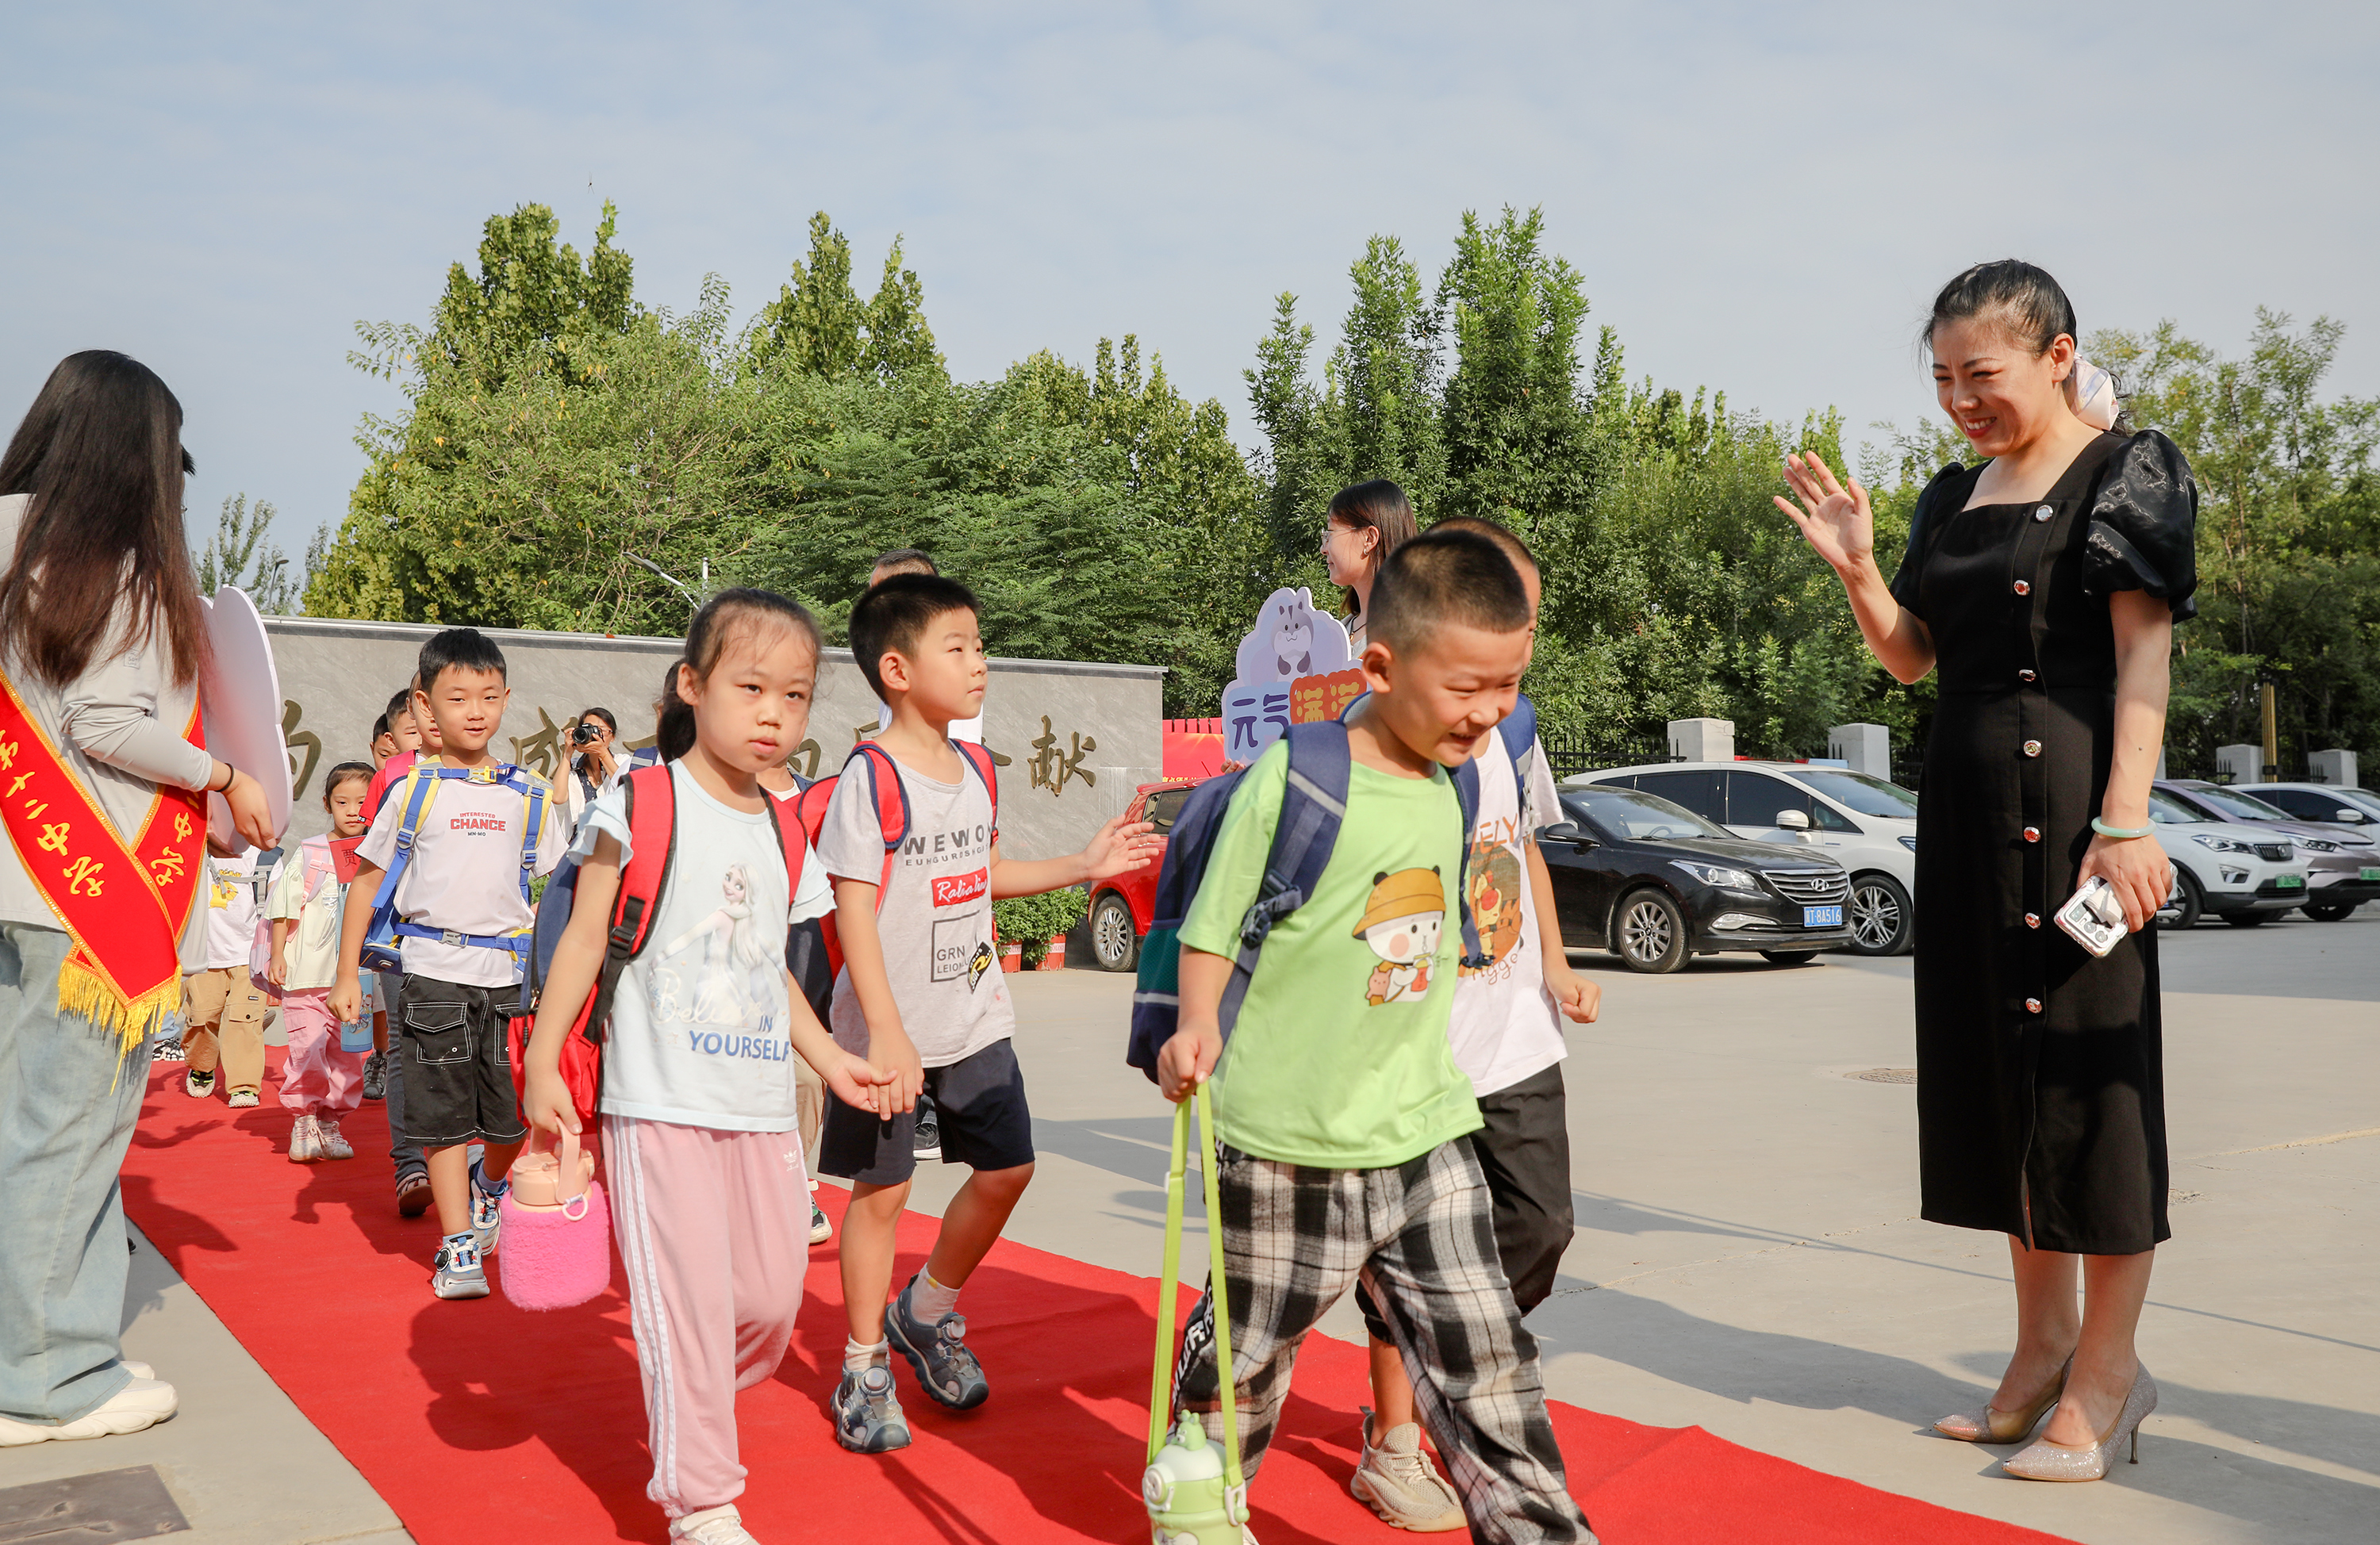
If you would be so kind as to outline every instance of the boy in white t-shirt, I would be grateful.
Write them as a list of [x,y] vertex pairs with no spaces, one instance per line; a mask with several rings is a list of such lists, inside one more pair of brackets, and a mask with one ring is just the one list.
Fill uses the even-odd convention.
[[[882,1120],[836,1101],[828,1104],[818,1168],[855,1182],[839,1255],[850,1334],[835,1407],[838,1442],[854,1452],[880,1453],[907,1446],[911,1432],[894,1394],[889,1356],[897,1346],[931,1398],[955,1410],[980,1406],[990,1392],[955,1308],[961,1287],[997,1238],[1033,1172],[1032,1122],[1013,1046],[1014,1010],[997,963],[991,899],[1050,890],[1146,866],[1160,845],[1149,825],[1110,820],[1079,855],[1035,862],[1002,858],[990,788],[948,736],[953,721],[979,711],[987,671],[975,597],[962,585],[938,575],[905,573],[869,588],[854,608],[849,627],[853,653],[870,684],[892,708],[892,726],[875,739],[896,765],[908,820],[898,851],[888,854],[869,765],[856,757],[834,788],[816,851],[834,881],[837,927],[844,958],[829,1021],[838,1045],[896,1075],[896,1113]],[[888,1308],[896,1226],[916,1166],[913,1105],[921,1090],[932,1095],[941,1122],[941,1160],[974,1169],[949,1205],[929,1261]]]
[[[1565,1091],[1560,1064],[1568,1056],[1561,1020],[1592,1023],[1599,1013],[1600,986],[1572,971],[1560,944],[1550,874],[1532,835],[1538,827],[1561,820],[1558,791],[1539,741],[1516,763],[1500,733],[1483,737],[1473,757],[1479,796],[1467,863],[1468,899],[1488,966],[1461,968],[1448,1032],[1456,1065],[1474,1086],[1483,1124],[1470,1140],[1488,1186],[1497,1252],[1518,1308],[1524,1315],[1548,1298],[1573,1229]],[[1459,1497],[1422,1448],[1412,1384],[1372,1295],[1359,1285],[1355,1299],[1369,1330],[1374,1411],[1364,1420],[1359,1465],[1350,1488],[1387,1521],[1425,1533],[1464,1527]],[[1514,533],[1475,516],[1439,521],[1431,530],[1467,531],[1493,540],[1513,565],[1527,595],[1533,643],[1542,583],[1534,557]]]
[[221,1080],[230,1106],[249,1108],[258,1104],[264,1068],[263,1031],[269,1005],[249,975],[249,959],[263,874],[253,848],[235,857],[216,853],[210,839],[201,893],[208,909],[200,969],[184,976],[186,1021],[182,1043],[187,1064],[184,1091],[194,1099],[211,1096]]
[[[550,873],[567,847],[567,819],[537,775],[499,763],[490,751],[509,696],[504,657],[478,630],[458,627],[436,634],[420,651],[416,716],[434,722],[440,750],[382,800],[361,848],[345,916],[338,980],[327,1005],[337,1022],[351,1022],[361,1010],[360,955],[382,876],[394,860],[413,777],[440,766],[465,769],[469,778],[436,779],[396,894],[403,980],[395,1014],[402,1060],[405,1136],[423,1148],[443,1236],[433,1267],[432,1288],[439,1298],[485,1297],[489,1288],[480,1258],[494,1243],[506,1175],[524,1138],[509,1061],[507,1022],[516,1004],[521,970],[517,946],[534,922],[520,879],[532,798],[541,803],[532,872]],[[468,1145],[485,1145],[479,1166],[469,1164]]]

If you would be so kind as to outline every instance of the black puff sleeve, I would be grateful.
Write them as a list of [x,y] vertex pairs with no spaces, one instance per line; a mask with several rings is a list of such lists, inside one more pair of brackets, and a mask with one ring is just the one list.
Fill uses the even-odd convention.
[[2135,588],[2168,601],[2175,622],[2186,620],[2197,614],[2192,596],[2197,585],[2194,547],[2198,495],[2187,460],[2171,440],[2156,430],[2140,431],[2113,457],[2091,513],[2084,561],[2085,586],[2095,596]]
[[1934,508],[1947,493],[1947,486],[1966,468],[1955,462],[1942,468],[1921,492],[1912,513],[1908,541],[1900,565],[1888,588],[1901,609],[1925,621],[1920,600],[1925,559],[1936,524],[1945,515]]

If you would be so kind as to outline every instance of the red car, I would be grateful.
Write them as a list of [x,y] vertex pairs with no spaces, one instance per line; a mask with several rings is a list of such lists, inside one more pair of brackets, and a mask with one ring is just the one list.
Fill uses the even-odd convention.
[[[1096,883],[1087,921],[1092,963],[1105,971],[1126,972],[1135,969],[1140,941],[1152,925],[1154,896],[1162,862],[1162,848],[1156,859],[1143,868]],[[1149,820],[1160,837],[1168,831],[1189,792],[1206,779],[1202,778],[1168,780],[1138,786],[1125,816],[1128,821]]]

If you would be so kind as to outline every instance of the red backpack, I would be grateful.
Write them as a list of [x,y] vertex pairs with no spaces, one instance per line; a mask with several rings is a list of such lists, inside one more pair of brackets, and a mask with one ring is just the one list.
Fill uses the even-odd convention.
[[[602,1081],[602,1051],[613,994],[625,965],[642,951],[661,905],[674,860],[674,787],[671,766],[657,765],[633,770],[624,779],[631,852],[612,907],[606,951],[596,984],[572,1023],[561,1051],[560,1070],[582,1122],[592,1120],[598,1110]],[[518,1009],[507,1024],[516,1094],[525,1094],[527,1045],[553,954],[571,919],[579,864],[567,859],[553,873],[538,905]],[[809,847],[793,802],[769,801],[785,865],[789,899],[797,889]]]
[[[863,764],[883,839],[884,856],[876,901],[880,910],[899,847],[906,835],[911,818],[908,799],[894,758],[876,742],[863,740],[856,745],[839,775],[811,782],[792,802],[809,844],[815,849],[833,791],[843,776],[848,776],[855,762]],[[822,1021],[826,1020],[832,985],[842,969],[842,952],[832,913],[820,920],[815,945],[806,949],[801,934],[808,925],[797,925],[789,966]],[[951,743],[983,783],[993,809],[992,841],[998,840],[999,797],[996,763],[980,743],[953,740]]]

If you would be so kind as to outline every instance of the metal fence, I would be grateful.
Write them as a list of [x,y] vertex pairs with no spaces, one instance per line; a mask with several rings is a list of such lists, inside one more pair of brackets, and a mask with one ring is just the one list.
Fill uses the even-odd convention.
[[1682,760],[1672,754],[1664,730],[1612,733],[1590,731],[1546,732],[1540,734],[1548,767],[1557,779],[1599,768]]

